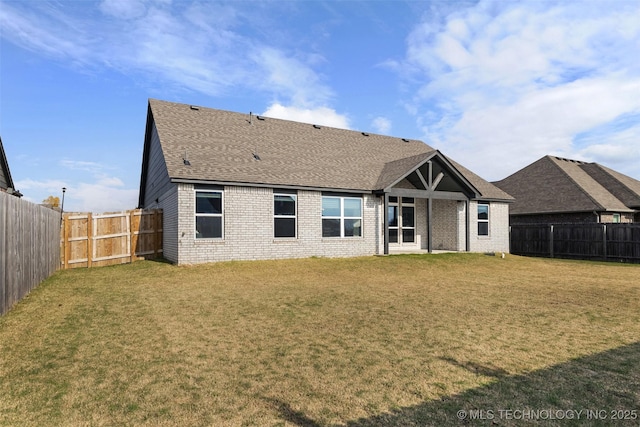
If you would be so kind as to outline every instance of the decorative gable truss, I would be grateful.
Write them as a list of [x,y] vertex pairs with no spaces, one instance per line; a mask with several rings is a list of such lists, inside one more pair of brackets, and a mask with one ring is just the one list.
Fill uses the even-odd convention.
[[166,259],[181,264],[186,264],[224,260],[285,258],[319,256],[338,257],[394,253],[400,251],[508,251],[508,208],[511,197],[423,142],[268,118],[252,119],[243,114],[154,100],[149,101],[140,190],[140,208],[163,208],[163,248]]

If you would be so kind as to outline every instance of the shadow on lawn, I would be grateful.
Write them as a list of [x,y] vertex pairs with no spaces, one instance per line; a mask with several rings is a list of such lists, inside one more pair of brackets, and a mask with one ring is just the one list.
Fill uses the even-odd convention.
[[[459,367],[496,378],[494,383],[435,401],[429,401],[419,405],[396,409],[388,413],[346,422],[347,427],[400,426],[489,426],[493,425],[506,426],[524,425],[547,426],[555,425],[572,426],[640,425],[640,342],[612,350],[572,360],[568,362],[524,375],[509,376],[499,368],[481,366],[469,361],[445,360]],[[324,425],[293,409],[284,402],[272,400],[282,419],[299,427],[316,427]]]

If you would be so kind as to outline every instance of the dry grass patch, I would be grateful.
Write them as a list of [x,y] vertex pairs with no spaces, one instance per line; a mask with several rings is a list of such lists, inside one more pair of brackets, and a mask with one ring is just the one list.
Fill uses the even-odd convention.
[[[459,425],[455,410],[492,404],[489,409],[535,407],[571,409],[577,406],[639,406],[640,362],[636,343],[640,341],[640,287],[637,266],[508,257],[504,259],[472,254],[435,255],[220,263],[183,268],[157,262],[139,262],[132,265],[58,272],[0,320],[0,425],[351,425]],[[576,391],[581,387],[612,390],[612,396]]]

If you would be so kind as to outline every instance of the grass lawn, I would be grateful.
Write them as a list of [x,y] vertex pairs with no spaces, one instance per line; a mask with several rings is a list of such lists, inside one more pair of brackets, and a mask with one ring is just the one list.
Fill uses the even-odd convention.
[[[498,425],[639,425],[640,409],[640,266],[470,254],[444,254],[334,259],[234,262],[185,267],[147,261],[122,266],[59,271],[0,319],[0,425],[257,425],[261,426]],[[467,419],[458,419],[459,410],[467,411]],[[612,420],[617,416],[636,419],[624,421]]]

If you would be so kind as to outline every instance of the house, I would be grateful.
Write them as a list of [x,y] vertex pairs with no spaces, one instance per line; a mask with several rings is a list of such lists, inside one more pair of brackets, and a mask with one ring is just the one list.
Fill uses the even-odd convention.
[[175,263],[186,264],[226,260],[264,259],[319,256],[340,257],[393,253],[403,251],[509,251],[508,214],[512,197],[424,143],[419,141],[207,108],[149,99],[138,207],[163,209],[163,250],[165,258]]
[[613,223],[617,222],[628,223],[640,221],[640,181],[598,164],[567,159],[548,155],[542,158],[504,179],[493,184],[516,198],[510,209],[510,221],[512,225],[531,223]]
[[22,194],[16,190],[11,176],[8,163],[2,142],[2,140],[0,137],[0,191],[19,197],[22,197]]

